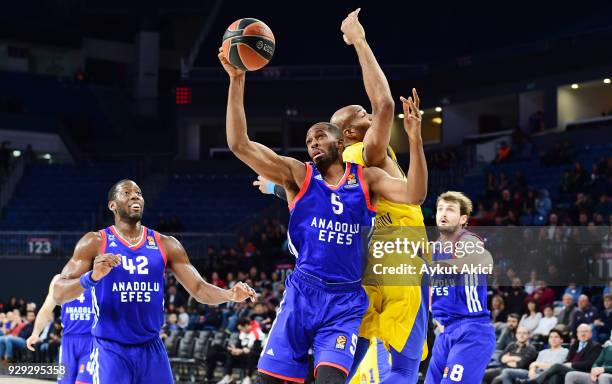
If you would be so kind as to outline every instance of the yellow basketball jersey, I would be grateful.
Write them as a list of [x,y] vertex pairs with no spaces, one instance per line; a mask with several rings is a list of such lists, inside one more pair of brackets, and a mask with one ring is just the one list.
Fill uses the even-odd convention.
[[[396,226],[413,227],[424,226],[424,220],[420,205],[400,204],[396,203],[380,198],[377,204],[377,208],[376,227]],[[358,142],[345,148],[343,154],[343,160],[346,162],[351,162],[365,166],[365,162],[363,158],[363,142]],[[393,150],[389,145],[388,153],[397,164],[397,159]],[[399,165],[397,165],[405,178],[405,174]]]

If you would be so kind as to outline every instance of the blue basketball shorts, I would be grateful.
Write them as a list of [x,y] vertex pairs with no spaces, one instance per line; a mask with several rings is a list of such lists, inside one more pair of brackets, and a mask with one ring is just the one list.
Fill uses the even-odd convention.
[[315,376],[318,366],[325,365],[335,367],[348,374],[354,358],[360,324],[368,305],[367,296],[360,282],[331,284],[296,269],[286,280],[286,290],[275,320],[258,363],[258,371],[271,376],[294,382],[303,382],[307,374],[309,349],[312,349],[314,354]]

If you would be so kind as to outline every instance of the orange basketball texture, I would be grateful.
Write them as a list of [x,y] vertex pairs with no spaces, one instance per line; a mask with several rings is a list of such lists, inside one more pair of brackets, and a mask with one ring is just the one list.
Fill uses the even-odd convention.
[[222,44],[224,56],[232,65],[243,70],[253,71],[264,67],[272,58],[275,48],[275,39],[271,30],[266,24],[259,20],[252,18],[244,18],[235,21],[230,25],[224,34]]

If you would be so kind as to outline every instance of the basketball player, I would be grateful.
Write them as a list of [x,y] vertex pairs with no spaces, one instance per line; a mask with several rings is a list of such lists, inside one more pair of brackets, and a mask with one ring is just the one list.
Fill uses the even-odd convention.
[[242,301],[255,298],[255,292],[244,283],[238,283],[230,290],[221,289],[204,281],[197,270],[192,266],[183,247],[175,238],[163,235],[141,224],[145,201],[137,184],[130,180],[121,180],[111,187],[108,194],[108,208],[114,213],[115,225],[96,232],[91,232],[82,237],[77,244],[73,255],[53,285],[53,298],[55,302],[62,303],[76,298],[91,288],[94,319],[92,328],[93,344],[91,368],[94,382],[102,384],[173,383],[172,374],[164,345],[159,336],[164,319],[163,299],[164,291],[164,273],[168,269],[198,302],[209,304],[218,304],[229,301]]
[[[66,372],[57,383],[63,384],[79,384],[92,383],[93,379],[88,364],[92,348],[92,337],[91,330],[94,318],[92,309],[91,290],[85,290],[77,299],[67,302],[61,306],[62,338],[59,355],[59,362],[66,367]],[[27,348],[34,351],[34,346],[39,340],[39,336],[47,324],[54,319],[53,310],[57,304],[53,298],[53,285],[61,275],[55,275],[50,284],[48,294],[36,318],[32,334],[27,340]]]
[[[432,275],[432,315],[443,327],[443,332],[436,338],[425,382],[426,384],[481,383],[487,365],[495,349],[495,333],[490,320],[490,313],[487,307],[487,295],[486,272],[483,267],[492,268],[492,257],[484,247],[483,241],[476,235],[464,228],[472,210],[472,201],[462,193],[452,191],[441,194],[437,200],[436,221],[440,236],[433,253],[434,261],[444,267],[443,272]],[[474,273],[462,273],[465,267],[477,267],[484,269],[468,271]]]
[[[365,38],[365,32],[358,19],[359,8],[344,20],[341,28],[345,42],[355,48],[361,65],[365,88],[372,106],[372,115],[361,106],[353,105],[339,109],[331,118],[331,122],[342,129],[345,148],[343,154],[344,161],[356,163],[365,166],[377,166],[393,177],[407,179],[419,197],[415,204],[400,204],[381,198],[378,204],[375,236],[385,236],[389,227],[403,227],[394,234],[417,242],[426,238],[423,216],[419,205],[426,197],[428,176],[421,135],[420,99],[414,88],[411,97],[401,99],[405,116],[404,127],[408,133],[410,146],[410,163],[407,177],[398,164],[394,152],[389,144],[394,115],[394,104],[387,80]],[[376,337],[382,339],[392,356],[391,368],[382,383],[417,382],[420,361],[427,356],[426,342],[429,299],[429,282],[425,279],[418,285],[413,283],[401,285],[364,285],[369,298],[369,306],[361,325],[354,363],[348,378],[354,374],[369,348],[371,338]],[[417,259],[406,259],[419,270],[424,261]],[[275,193],[282,198],[284,194],[281,188],[275,188]],[[254,185],[265,185],[267,181],[260,178]]]
[[361,285],[363,244],[367,239],[364,229],[373,225],[375,214],[375,204],[379,197],[400,203],[417,203],[422,198],[405,179],[391,177],[378,167],[367,168],[342,161],[343,140],[341,130],[331,123],[318,123],[311,126],[306,135],[306,143],[309,155],[314,165],[278,155],[270,149],[249,139],[243,101],[244,96],[245,72],[234,67],[224,57],[220,47],[219,58],[230,79],[226,120],[227,137],[230,150],[257,173],[277,184],[282,185],[286,191],[291,215],[288,231],[289,248],[297,258],[295,271],[287,280],[285,294],[258,365],[263,383],[280,383],[284,381],[303,382],[307,371],[307,356],[309,348],[314,348],[316,383],[340,384],[345,382],[353,361],[361,321],[367,307],[367,298]]

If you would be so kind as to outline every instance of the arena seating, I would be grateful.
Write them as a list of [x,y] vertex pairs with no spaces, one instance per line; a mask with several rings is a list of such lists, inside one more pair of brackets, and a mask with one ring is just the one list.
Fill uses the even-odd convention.
[[64,164],[59,165],[34,164],[27,167],[14,195],[5,209],[4,219],[0,223],[0,230],[70,231],[89,230],[96,225],[101,207],[105,205],[106,195],[110,186],[120,178],[133,176],[129,166],[118,164],[106,164],[93,166]]

